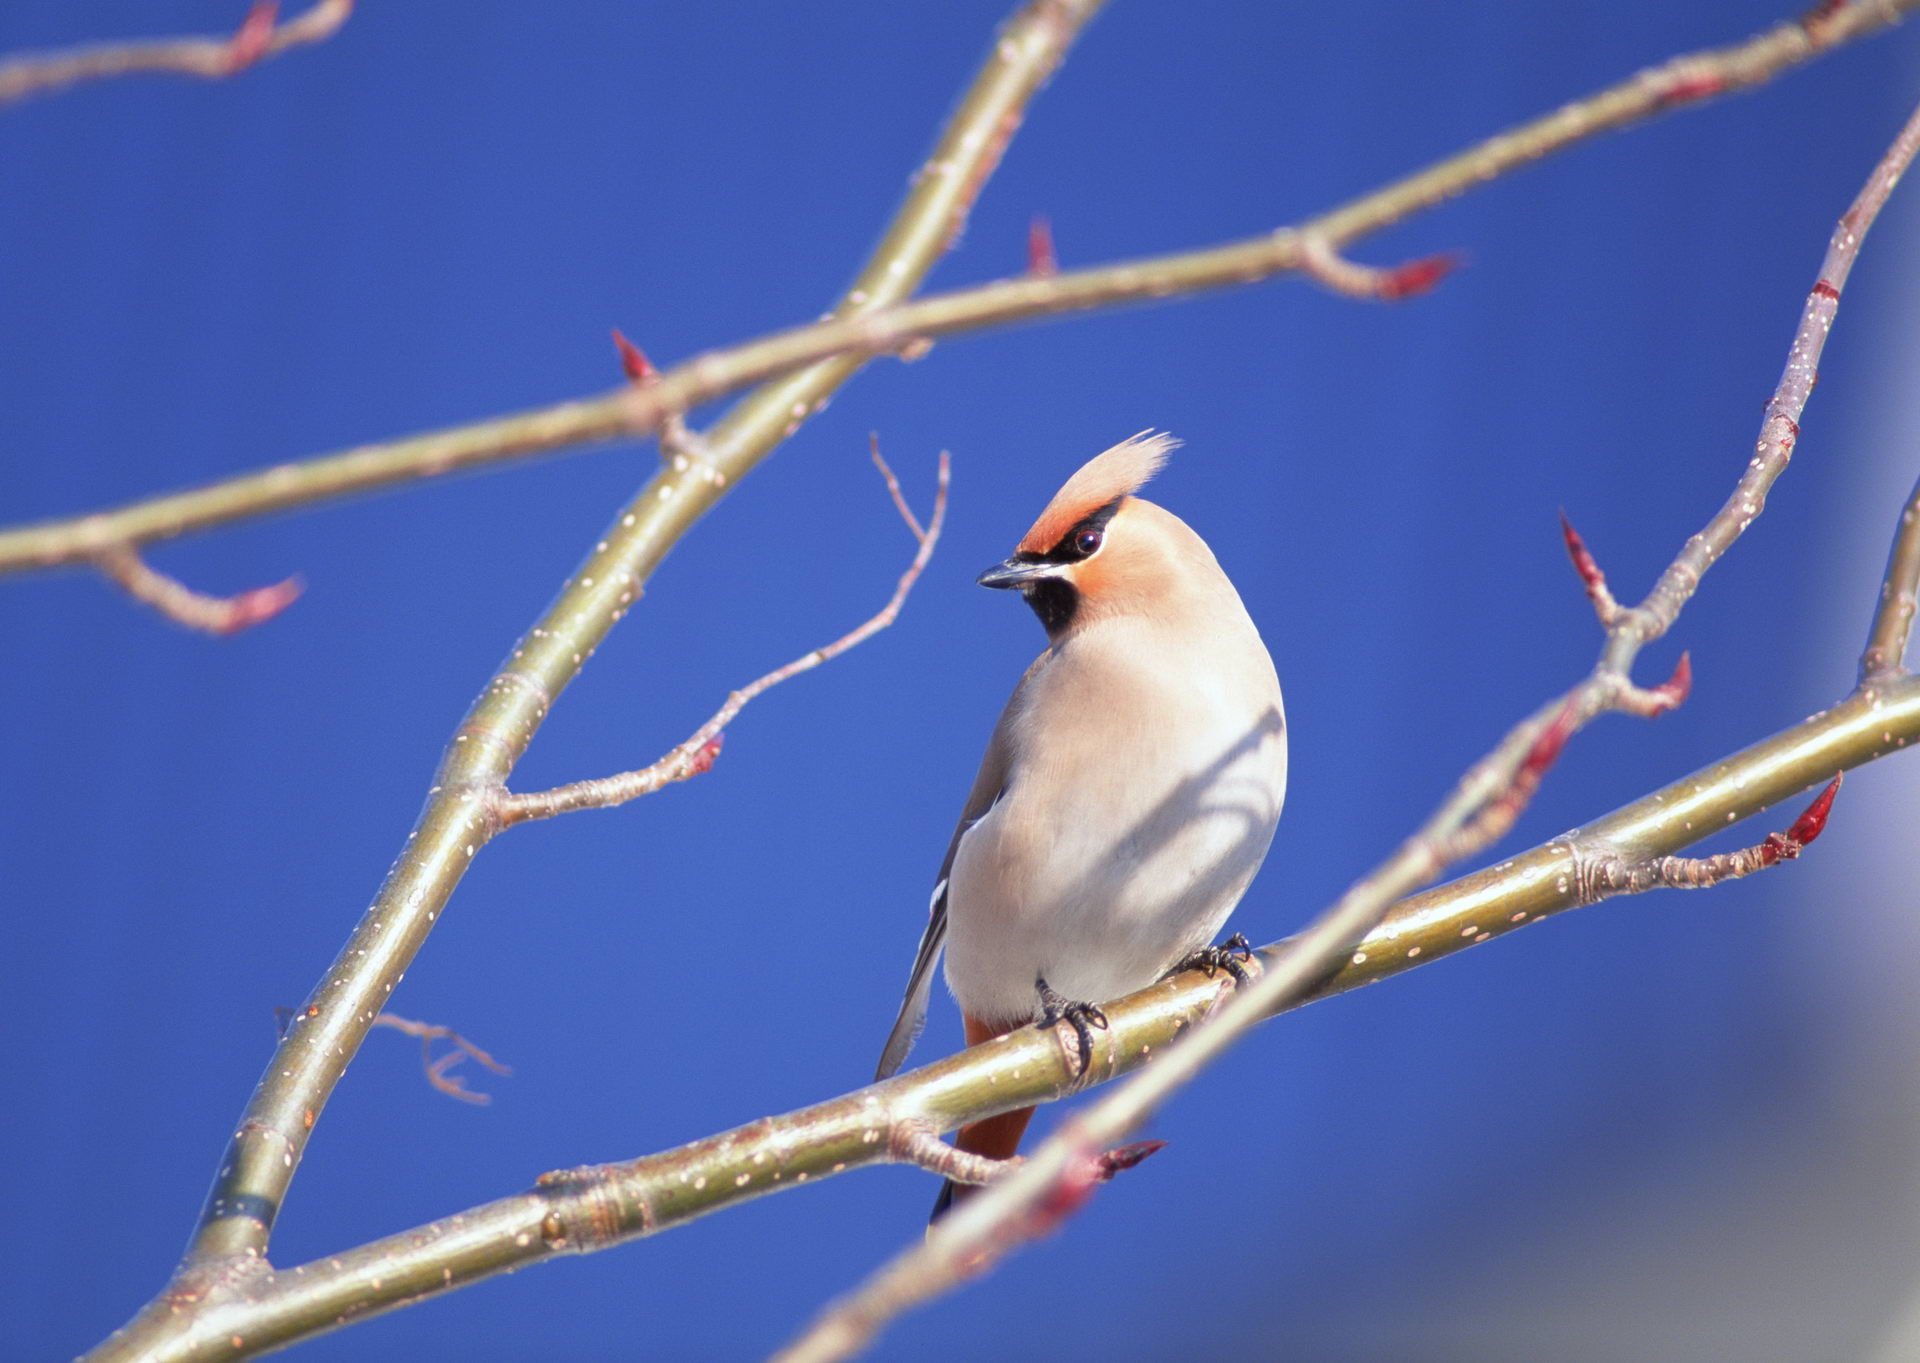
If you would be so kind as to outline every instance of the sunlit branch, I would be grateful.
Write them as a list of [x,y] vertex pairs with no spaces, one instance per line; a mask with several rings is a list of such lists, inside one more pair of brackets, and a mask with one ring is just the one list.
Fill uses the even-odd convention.
[[[1523,801],[1568,734],[1605,709],[1655,715],[1683,700],[1692,678],[1684,665],[1665,686],[1641,691],[1628,674],[1643,645],[1667,632],[1707,571],[1759,515],[1771,487],[1788,464],[1841,292],[1867,231],[1920,145],[1920,109],[1915,110],[1839,223],[1792,342],[1785,370],[1765,413],[1756,449],[1724,506],[1688,541],[1639,606],[1612,611],[1600,657],[1585,680],[1514,728],[1492,752],[1464,776],[1420,829],[1289,943],[1259,978],[1244,986],[1182,1044],[1063,1125],[1016,1170],[964,1204],[825,1312],[780,1358],[786,1363],[823,1363],[857,1354],[888,1319],[947,1290],[1020,1242],[1036,1222],[1036,1210],[1081,1186],[1086,1159],[1127,1134],[1263,1018],[1310,994],[1383,920],[1394,900],[1436,877],[1451,861],[1473,854],[1512,822],[1508,810]],[[1599,571],[1569,532],[1569,548],[1598,610],[1603,599],[1592,590]],[[1798,853],[1798,845],[1770,842],[1771,860],[1754,853],[1761,865]],[[1735,857],[1712,869],[1720,880],[1742,873]],[[1710,874],[1698,867],[1678,867],[1675,874]],[[1620,884],[1633,881],[1629,861]]]
[[[900,304],[897,292],[857,287],[830,319],[699,356],[659,372],[650,384],[283,465],[97,513],[0,531],[0,574],[84,563],[106,546],[143,543],[439,475],[654,431],[702,403],[816,361],[843,364],[880,355],[921,353],[937,338],[1063,314],[1242,286],[1302,268],[1309,243],[1336,252],[1353,241],[1594,136],[1722,94],[1757,85],[1832,48],[1904,18],[1920,0],[1873,0],[1782,24],[1746,42],[1672,59],[1407,176],[1300,225],[1210,247],[1052,275],[1032,274]],[[954,156],[935,156],[925,170],[938,183],[977,187],[966,164],[984,149],[956,147]],[[1052,8],[1074,15],[1076,8],[1060,0]]]
[[[238,1289],[211,1295],[191,1327],[138,1354],[106,1347],[96,1356],[170,1363],[231,1357],[231,1337],[242,1337],[250,1354],[265,1351],[493,1276],[569,1254],[593,1252],[658,1233],[745,1201],[874,1165],[942,1158],[913,1133],[938,1133],[1012,1108],[1056,1100],[1139,1069],[1221,1004],[1226,981],[1195,970],[1105,1006],[1109,1022],[1086,1074],[1059,1036],[1028,1027],[853,1093],[643,1158],[550,1173],[529,1190],[303,1265],[278,1269],[255,1263]],[[1857,696],[1567,835],[1491,867],[1398,903],[1338,968],[1282,1011],[1420,968],[1591,901],[1599,892],[1581,869],[1615,856],[1636,864],[1675,854],[1740,819],[1761,812],[1826,777],[1920,742],[1920,681],[1903,677],[1875,697]],[[1263,962],[1284,960],[1290,942],[1265,947]],[[991,1182],[1001,1169],[967,1166]]]
[[1920,481],[1916,484],[1902,512],[1889,556],[1879,600],[1859,669],[1861,682],[1886,680],[1904,674],[1904,661],[1916,610],[1916,591],[1920,586]]
[[[663,466],[623,511],[473,704],[446,750],[426,807],[372,904],[280,1043],[229,1142],[186,1257],[166,1291],[94,1352],[96,1357],[128,1359],[194,1355],[203,1346],[234,1357],[231,1332],[206,1333],[207,1324],[256,1285],[274,1220],[322,1108],[473,858],[499,826],[492,807],[508,775],[560,693],[624,612],[668,550],[721,496],[724,488],[754,467],[861,366],[843,358],[811,366],[749,393],[702,438],[713,463],[702,468]],[[835,311],[836,316],[894,304],[910,294],[955,236],[1030,102],[1098,6],[1098,0],[1030,0],[1003,29],[880,243]],[[521,425],[518,438],[537,439],[540,417]],[[125,536],[125,525],[100,530],[108,543]],[[271,1347],[264,1337],[249,1336],[248,1352]]]

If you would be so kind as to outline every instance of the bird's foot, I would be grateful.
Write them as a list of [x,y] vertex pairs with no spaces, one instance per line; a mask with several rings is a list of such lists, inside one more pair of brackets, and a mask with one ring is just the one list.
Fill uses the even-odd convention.
[[1233,978],[1236,988],[1249,983],[1250,975],[1243,966],[1252,959],[1253,951],[1251,944],[1243,934],[1235,933],[1223,943],[1202,948],[1183,958],[1167,971],[1164,978],[1189,970],[1200,969],[1210,978],[1218,971],[1223,970]]
[[1040,1003],[1035,1026],[1042,1030],[1051,1029],[1063,1020],[1073,1027],[1077,1040],[1081,1074],[1085,1073],[1090,1066],[1092,1058],[1092,1029],[1108,1030],[1108,1019],[1099,1007],[1091,1003],[1070,1000],[1051,989],[1042,976],[1035,981]]

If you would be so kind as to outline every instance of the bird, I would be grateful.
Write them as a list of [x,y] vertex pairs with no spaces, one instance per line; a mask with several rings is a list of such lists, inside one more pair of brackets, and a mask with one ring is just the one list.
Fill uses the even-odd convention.
[[[935,965],[942,956],[969,1047],[1027,1025],[1073,1027],[1081,1071],[1092,1061],[1091,1029],[1107,1027],[1098,1003],[1133,992],[1180,968],[1227,968],[1239,982],[1248,948],[1243,936],[1210,946],[1265,859],[1281,813],[1287,777],[1287,732],[1280,686],[1271,656],[1231,582],[1202,538],[1173,513],[1136,495],[1180,442],[1148,430],[1103,451],[1067,479],[1006,560],[979,574],[980,586],[1019,591],[1046,631],[1048,645],[1023,675],[995,726],[936,879],[929,917],[876,1078],[897,1072],[924,1025]],[[1033,1112],[1031,1106],[964,1125],[955,1139],[961,1150],[1000,1160],[1013,1156]],[[976,1189],[947,1181],[934,1208],[934,1220]]]

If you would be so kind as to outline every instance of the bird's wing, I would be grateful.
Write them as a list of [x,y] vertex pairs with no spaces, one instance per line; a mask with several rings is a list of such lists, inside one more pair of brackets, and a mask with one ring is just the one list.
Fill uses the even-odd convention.
[[917,952],[903,1001],[876,1072],[876,1079],[888,1078],[901,1067],[924,1025],[934,973],[946,936],[949,879],[962,839],[993,806],[1005,790],[1010,771],[1009,722],[1020,702],[1022,693],[1047,657],[1044,653],[1026,673],[996,724],[966,804],[960,816],[941,867],[931,903],[929,921]]

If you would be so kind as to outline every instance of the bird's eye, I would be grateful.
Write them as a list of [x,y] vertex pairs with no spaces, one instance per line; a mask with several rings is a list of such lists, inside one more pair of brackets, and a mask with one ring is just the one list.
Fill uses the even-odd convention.
[[1077,553],[1083,557],[1089,556],[1099,549],[1103,540],[1102,532],[1094,529],[1089,529],[1078,532],[1074,542]]

